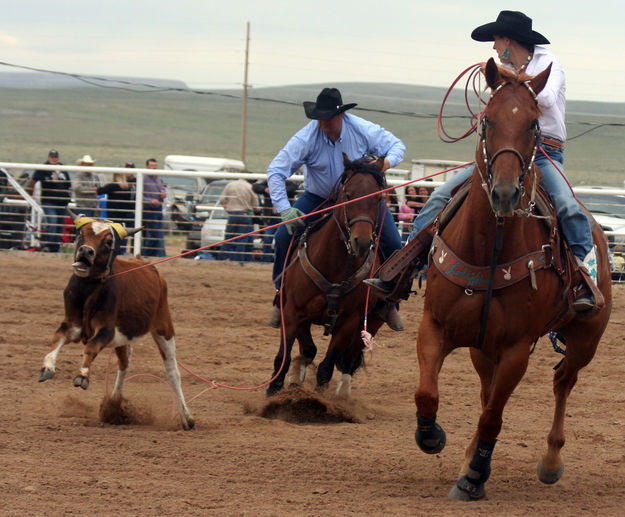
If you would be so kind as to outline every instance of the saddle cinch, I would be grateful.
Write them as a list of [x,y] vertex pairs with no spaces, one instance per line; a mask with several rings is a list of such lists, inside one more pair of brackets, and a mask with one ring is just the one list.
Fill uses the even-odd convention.
[[[447,246],[440,234],[451,220],[465,200],[471,187],[471,178],[459,187],[436,219],[415,236],[406,246],[402,253],[396,252],[385,262],[376,275],[383,281],[391,281],[396,278],[394,291],[384,297],[387,301],[396,302],[402,299],[407,299],[412,292],[412,283],[417,271],[431,259],[431,265],[450,281],[469,291],[486,291],[490,275],[490,266],[474,266],[463,261]],[[587,285],[592,289],[596,299],[603,299],[595,291],[594,283],[587,277],[587,272],[580,267],[567,243],[561,238],[554,206],[548,193],[540,186],[536,193],[535,210],[548,229],[550,239],[539,249],[531,252],[511,262],[497,265],[493,282],[493,289],[506,288],[526,279],[537,289],[535,272],[541,269],[553,268],[560,278],[562,285],[562,296],[566,298],[565,309],[548,327],[557,328],[576,315],[572,305],[576,295],[570,286]],[[585,314],[594,314],[600,307]],[[590,218],[594,230],[596,222]]]

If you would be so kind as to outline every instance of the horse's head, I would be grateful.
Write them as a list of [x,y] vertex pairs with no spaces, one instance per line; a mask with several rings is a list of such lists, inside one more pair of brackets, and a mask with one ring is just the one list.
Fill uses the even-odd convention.
[[[342,228],[345,235],[346,244],[350,252],[361,257],[367,254],[375,239],[375,232],[380,203],[380,196],[371,196],[348,204],[335,209],[334,216]],[[382,171],[385,157],[381,156],[372,162],[367,158],[362,158],[351,162],[343,153],[345,169],[341,179],[342,186],[337,203],[341,203],[366,196],[382,189],[385,185],[385,177]]]
[[74,220],[77,232],[75,245],[73,269],[75,275],[84,278],[100,279],[105,277],[111,270],[113,262],[119,251],[121,241],[127,237],[141,231],[142,227],[127,230],[123,225],[109,221],[90,218],[82,215],[76,216],[71,210],[67,209]]
[[488,105],[482,118],[481,138],[477,153],[477,165],[488,184],[492,207],[498,216],[511,216],[519,204],[528,172],[532,169],[540,138],[538,119],[540,112],[536,97],[544,87],[550,74],[551,66],[533,78],[523,74],[519,76],[514,72],[496,65],[492,57],[486,65],[484,71],[487,83],[492,91]]

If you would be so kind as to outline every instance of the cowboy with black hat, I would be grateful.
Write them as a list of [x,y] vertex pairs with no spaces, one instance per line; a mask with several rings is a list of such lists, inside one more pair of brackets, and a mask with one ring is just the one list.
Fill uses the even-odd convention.
[[[542,46],[550,43],[547,38],[532,28],[532,19],[519,11],[501,11],[495,21],[478,27],[471,32],[472,39],[480,42],[493,41],[501,63],[533,77],[551,66],[551,70],[546,85],[537,97],[541,113],[539,121],[542,136],[541,149],[536,155],[535,162],[542,170],[542,185],[550,194],[554,202],[561,230],[578,261],[589,272],[589,280],[596,285],[596,256],[589,221],[574,196],[564,173],[564,144],[566,140],[565,113],[565,94],[566,88],[564,71],[557,56]],[[395,263],[383,265],[377,275],[382,278],[391,271],[395,271],[394,264],[400,259],[410,267],[417,268],[417,264],[426,264],[431,241],[426,228],[439,213],[457,187],[473,175],[474,168],[473,164],[457,171],[453,177],[433,193],[415,219],[409,243],[395,259]],[[576,286],[574,308],[580,313],[602,304],[600,291],[593,297],[590,285],[580,289]],[[385,281],[377,279],[365,281],[384,295],[398,296],[396,287],[397,280],[403,275],[399,274],[394,279]],[[406,270],[406,266],[398,272]]]
[[[324,88],[317,97],[316,102],[303,102],[305,114],[311,121],[293,136],[268,167],[268,184],[273,205],[284,221],[291,221],[278,229],[275,235],[275,246],[273,278],[277,289],[280,290],[280,280],[293,230],[298,234],[302,231],[301,227],[319,217],[313,216],[304,220],[290,220],[311,212],[329,197],[344,170],[343,152],[353,161],[368,154],[385,157],[384,170],[398,165],[404,158],[405,146],[401,140],[381,126],[346,112],[355,107],[355,103],[343,104],[341,93],[337,88]],[[382,209],[387,212],[381,232],[381,248],[386,257],[401,247],[401,239],[388,208],[384,204]],[[299,170],[304,165],[304,192],[292,206],[287,197],[285,181]],[[395,330],[403,330],[403,325],[396,310],[392,308],[386,322]],[[280,311],[275,305],[269,324],[277,328],[280,324]]]

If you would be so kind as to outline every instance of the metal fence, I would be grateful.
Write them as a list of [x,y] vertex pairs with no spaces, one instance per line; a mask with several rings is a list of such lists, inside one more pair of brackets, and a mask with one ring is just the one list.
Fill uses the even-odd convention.
[[[219,246],[224,239],[279,223],[280,217],[273,212],[269,197],[265,191],[267,174],[189,171],[153,169],[97,167],[0,162],[0,249],[25,249],[39,251],[57,251],[45,245],[52,240],[60,241],[59,252],[73,252],[74,228],[73,221],[68,214],[52,224],[36,185],[31,195],[26,191],[34,170],[64,170],[72,176],[72,190],[65,193],[71,198],[69,206],[75,213],[88,212],[97,217],[108,218],[132,227],[159,224],[162,231],[157,238],[145,240],[145,232],[138,232],[121,252],[131,254],[140,253],[145,256],[169,256],[211,246],[205,250],[189,253],[186,258],[270,262],[273,258],[273,229]],[[598,209],[609,223],[599,222],[607,233],[617,257],[623,255],[620,246],[625,242],[625,204],[615,206],[614,199],[625,201],[625,189],[597,188],[575,188],[575,193],[592,195],[607,201]],[[261,213],[247,214],[235,220],[227,227],[228,214],[219,202],[228,181],[241,178],[255,181],[253,188],[258,198]],[[436,160],[414,160],[412,170],[391,169],[386,173],[389,185],[401,186],[412,179],[421,178],[461,163]],[[166,183],[167,196],[155,219],[143,202],[144,180],[145,174],[161,176]],[[386,197],[403,239],[409,234],[412,226],[410,217],[400,216],[400,208],[405,198],[405,186],[401,187]],[[101,196],[92,191],[87,195],[77,187],[76,174],[81,171],[88,171],[94,174]],[[119,181],[112,185],[112,174],[136,177],[124,195],[120,195]],[[296,175],[291,178],[293,187],[288,191],[294,199],[299,194],[298,185],[304,178]],[[442,181],[420,181],[415,187],[426,186],[431,191]]]

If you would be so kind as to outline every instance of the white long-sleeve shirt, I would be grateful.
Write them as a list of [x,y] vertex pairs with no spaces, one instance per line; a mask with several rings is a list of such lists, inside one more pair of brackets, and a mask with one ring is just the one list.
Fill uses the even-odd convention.
[[567,135],[565,124],[566,92],[566,83],[564,71],[558,57],[544,47],[536,45],[533,56],[525,71],[528,75],[535,76],[552,64],[550,75],[544,88],[538,95],[538,104],[541,109],[542,113],[539,119],[540,128],[544,137],[556,138],[565,143]]

